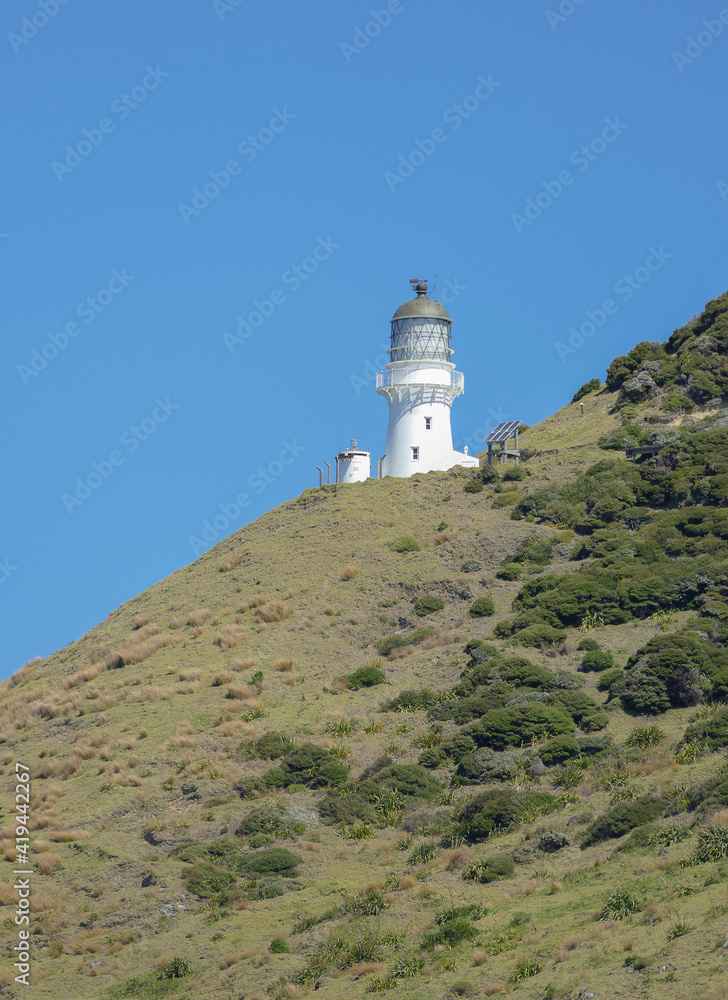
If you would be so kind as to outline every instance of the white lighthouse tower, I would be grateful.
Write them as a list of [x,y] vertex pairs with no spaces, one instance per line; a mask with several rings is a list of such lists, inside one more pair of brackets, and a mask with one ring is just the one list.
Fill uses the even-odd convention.
[[385,451],[381,464],[381,476],[408,477],[418,472],[443,471],[456,466],[475,467],[479,465],[477,457],[454,451],[450,421],[450,410],[453,400],[464,391],[464,377],[451,361],[451,318],[443,306],[427,297],[427,283],[412,281],[417,298],[407,302],[396,311],[391,322],[390,360],[385,369],[377,374],[376,391],[386,397],[389,407],[389,420]]

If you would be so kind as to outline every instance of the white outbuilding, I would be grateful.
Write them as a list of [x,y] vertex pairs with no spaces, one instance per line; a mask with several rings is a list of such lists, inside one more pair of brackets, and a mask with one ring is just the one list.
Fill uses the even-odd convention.
[[386,398],[389,406],[389,421],[384,455],[380,461],[380,476],[409,477],[419,472],[444,471],[458,465],[473,468],[479,465],[477,457],[453,450],[450,416],[452,401],[464,391],[464,374],[456,371],[451,359],[451,317],[443,306],[427,297],[427,282],[411,282],[417,295],[398,309],[391,320],[390,360],[385,369],[377,374],[375,390]]

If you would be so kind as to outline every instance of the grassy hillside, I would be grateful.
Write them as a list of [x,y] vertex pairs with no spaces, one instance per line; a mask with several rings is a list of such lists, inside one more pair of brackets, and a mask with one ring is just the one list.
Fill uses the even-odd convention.
[[[2,839],[3,998],[297,998],[314,991],[323,1000],[348,1000],[394,989],[401,998],[509,995],[526,998],[640,997],[724,999],[728,926],[728,801],[725,624],[728,617],[728,525],[725,520],[728,450],[717,397],[696,412],[661,407],[673,384],[633,402],[619,386],[597,390],[522,435],[528,459],[517,469],[462,471],[309,490],[237,532],[194,563],[136,597],[68,648],[22,669],[1,687]],[[16,847],[13,799],[17,764],[31,772],[30,987],[13,982]],[[660,453],[637,466],[623,460],[619,438],[657,441]]]

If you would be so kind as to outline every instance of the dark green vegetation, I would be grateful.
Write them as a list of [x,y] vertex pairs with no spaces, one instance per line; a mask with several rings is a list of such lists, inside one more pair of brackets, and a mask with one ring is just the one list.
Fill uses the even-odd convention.
[[[642,345],[624,361],[631,370],[617,389],[586,383],[573,404],[521,435],[523,463],[308,490],[135,599],[67,649],[23,668],[0,691],[4,889],[0,917],[11,932],[14,915],[12,789],[15,762],[28,765],[31,777],[33,988],[63,1000],[133,997],[268,1000],[356,1000],[395,988],[401,998],[512,995],[527,1000],[595,995],[680,1000],[686,996],[722,998],[728,859],[727,545],[728,415],[717,401],[699,410],[702,372],[723,383],[723,313],[713,305],[669,345]],[[651,454],[629,463],[619,451],[625,442],[649,443]]]

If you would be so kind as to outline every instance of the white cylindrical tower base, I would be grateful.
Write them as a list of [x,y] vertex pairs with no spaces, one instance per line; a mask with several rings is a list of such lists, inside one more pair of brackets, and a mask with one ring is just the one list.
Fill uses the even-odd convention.
[[352,447],[341,451],[337,456],[337,483],[348,483],[363,482],[370,477],[371,460],[369,452],[358,449],[356,443],[352,443]]

